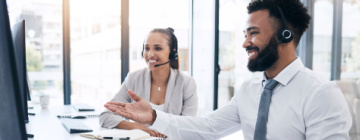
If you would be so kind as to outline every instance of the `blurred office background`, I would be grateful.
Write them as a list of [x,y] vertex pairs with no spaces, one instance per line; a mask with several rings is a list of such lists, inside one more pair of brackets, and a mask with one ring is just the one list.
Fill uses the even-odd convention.
[[[86,103],[96,106],[101,106],[113,97],[120,88],[122,80],[127,73],[147,66],[141,56],[142,44],[148,32],[152,29],[158,27],[164,28],[169,27],[174,28],[179,41],[179,49],[180,69],[196,79],[199,102],[199,115],[203,115],[228,103],[241,83],[249,78],[260,78],[262,73],[250,73],[247,68],[247,55],[242,46],[244,39],[243,30],[247,15],[246,7],[250,0],[217,0],[213,1],[197,0],[95,0],[7,0],[11,24],[22,19],[26,20],[27,65],[33,100],[36,104],[39,95],[45,93],[51,95],[51,104],[56,105],[80,103]],[[299,45],[298,53],[305,65],[321,75],[326,79],[340,81],[360,81],[360,75],[360,5],[360,0],[301,0],[309,8],[309,12],[312,16],[311,27],[304,35],[303,39]],[[64,60],[64,46],[70,48],[70,60]],[[70,74],[64,72],[64,64],[70,66]],[[71,78],[71,83],[64,83],[64,76]],[[70,40],[63,39],[63,35],[70,36]],[[122,22],[128,23],[127,27],[122,27]],[[127,37],[120,36],[128,31]],[[69,13],[69,18],[63,15]],[[69,31],[63,28],[69,26]],[[122,47],[127,52],[122,53]]]

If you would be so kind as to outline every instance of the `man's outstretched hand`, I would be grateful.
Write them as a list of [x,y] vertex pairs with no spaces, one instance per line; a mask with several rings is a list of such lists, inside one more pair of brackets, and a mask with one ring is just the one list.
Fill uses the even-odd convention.
[[111,102],[107,102],[104,106],[111,111],[115,112],[115,113],[127,118],[135,121],[139,123],[147,124],[152,125],[155,120],[156,116],[156,114],[149,103],[145,100],[140,97],[135,93],[131,90],[128,90],[128,94],[132,99],[136,101],[136,103],[131,103]]

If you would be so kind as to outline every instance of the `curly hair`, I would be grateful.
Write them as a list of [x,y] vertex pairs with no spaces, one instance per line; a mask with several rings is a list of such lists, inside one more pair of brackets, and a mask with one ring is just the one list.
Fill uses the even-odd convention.
[[269,17],[273,17],[277,23],[282,26],[275,26],[275,29],[278,30],[283,26],[281,20],[281,16],[278,9],[277,10],[277,6],[281,8],[284,14],[288,28],[292,29],[294,33],[294,42],[296,46],[297,46],[299,42],[302,35],[309,26],[310,20],[311,18],[303,4],[298,0],[252,0],[252,2],[248,5],[247,10],[248,8],[248,14],[250,14],[253,12],[260,10],[268,10],[269,12]]

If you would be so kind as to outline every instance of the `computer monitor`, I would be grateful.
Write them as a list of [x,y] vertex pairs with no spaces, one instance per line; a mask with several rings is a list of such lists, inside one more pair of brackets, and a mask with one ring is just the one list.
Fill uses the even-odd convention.
[[6,2],[5,0],[0,0],[0,62],[0,122],[0,140],[14,139],[15,140],[25,140],[27,139],[25,126],[20,93],[19,84],[19,80],[17,74],[15,58],[14,54],[14,50],[9,19]]
[[27,80],[26,87],[26,91],[28,91],[27,94],[27,101],[31,101],[31,96],[30,95],[31,93],[31,89],[29,85],[30,83],[27,71],[26,72],[26,76]]
[[26,123],[29,122],[28,113],[28,106],[27,101],[29,96],[28,80],[27,75],[26,60],[25,31],[25,20],[22,20],[13,25],[12,30],[12,34],[13,44],[15,52],[15,58],[17,66],[19,81],[21,99],[23,104],[23,109],[24,118]]

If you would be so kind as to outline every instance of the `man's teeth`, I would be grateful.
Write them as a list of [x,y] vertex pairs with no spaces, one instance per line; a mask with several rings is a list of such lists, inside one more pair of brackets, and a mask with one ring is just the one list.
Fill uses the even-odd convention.
[[149,63],[155,63],[157,61],[155,60],[149,60]]
[[251,56],[257,53],[255,52],[251,52],[247,55]]

